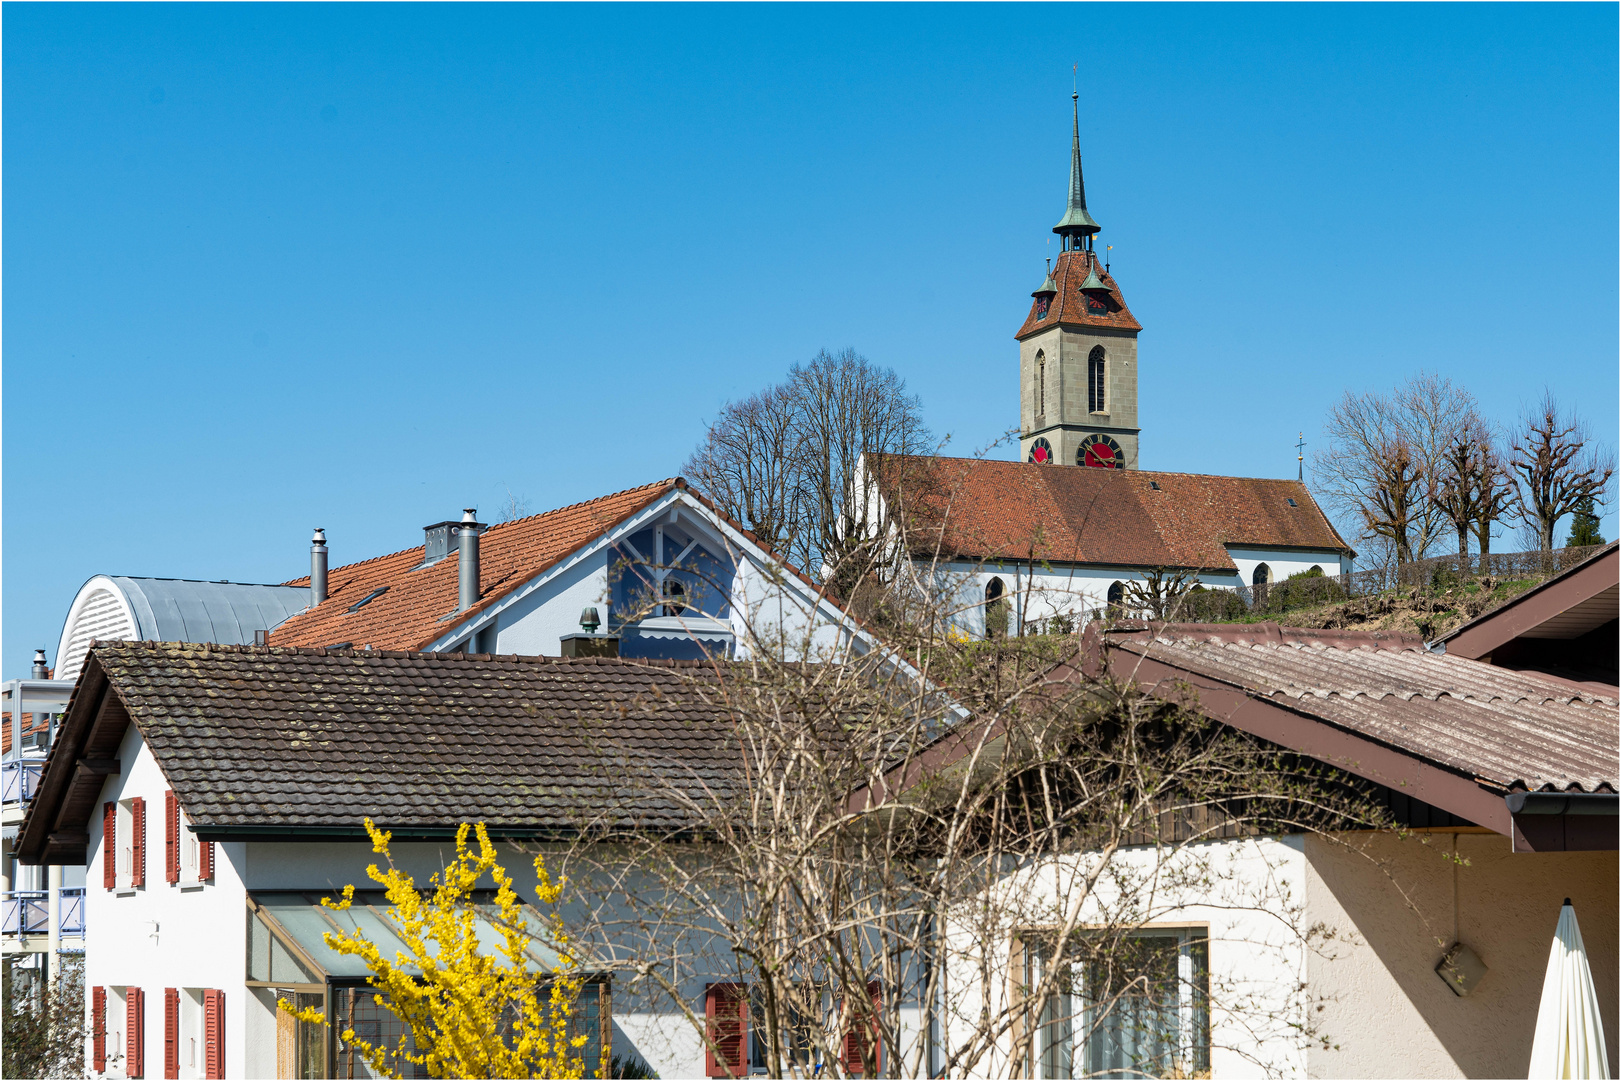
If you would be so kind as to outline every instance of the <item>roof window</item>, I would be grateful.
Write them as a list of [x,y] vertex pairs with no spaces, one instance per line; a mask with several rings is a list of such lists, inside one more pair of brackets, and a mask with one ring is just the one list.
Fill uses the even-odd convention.
[[388,585],[375,589],[364,597],[348,608],[348,612],[353,612],[364,606],[389,590]]
[[1298,504],[1294,498],[1289,497],[1286,500],[1289,506],[1297,508]]
[[1157,491],[1161,490],[1159,483],[1156,481],[1150,481],[1150,486],[1151,490]]

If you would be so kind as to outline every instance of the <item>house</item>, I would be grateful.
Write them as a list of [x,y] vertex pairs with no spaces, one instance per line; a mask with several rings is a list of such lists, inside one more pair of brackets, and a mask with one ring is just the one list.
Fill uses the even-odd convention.
[[[1316,836],[1277,838],[1266,872],[1289,880],[1309,922],[1322,925],[1339,945],[1332,961],[1309,953],[1296,958],[1306,983],[1321,1000],[1320,1021],[1334,1043],[1286,1064],[1305,1075],[1525,1075],[1552,929],[1565,896],[1579,909],[1612,1060],[1615,1052],[1620,935],[1616,848],[1620,846],[1620,694],[1615,686],[1614,653],[1620,554],[1614,546],[1430,645],[1408,635],[1280,628],[1274,625],[1134,624],[1089,627],[1076,665],[1054,675],[1061,680],[1106,673],[1283,748],[1330,764],[1381,791],[1393,817],[1423,843],[1386,836],[1366,837],[1358,855]],[[1210,968],[1220,965],[1219,942],[1237,938],[1222,912],[1190,902],[1186,920],[1207,919]],[[1470,992],[1457,993],[1455,960],[1468,958]]]
[[[678,803],[648,803],[605,747],[629,747],[642,769],[660,771],[676,784],[723,788],[735,773],[725,714],[714,693],[724,662],[519,656],[112,641],[91,649],[18,843],[24,861],[82,865],[87,870],[86,979],[90,988],[91,1072],[110,1077],[282,1077],[371,1075],[323,1029],[277,1013],[277,999],[382,1026],[394,1022],[364,985],[365,970],[326,947],[322,934],[333,926],[318,904],[348,884],[364,885],[375,856],[362,824],[368,817],[392,832],[394,862],[422,881],[449,861],[460,822],[484,821],[495,838],[545,845],[607,820],[622,828],[665,830],[683,823]],[[722,1075],[677,1006],[635,996],[585,957],[586,1007],[578,1021],[596,1049],[643,1059],[665,1076]],[[735,982],[735,970],[686,971],[683,993],[700,1016]],[[533,899],[536,875],[523,857],[506,857],[519,896]],[[386,942],[387,926],[362,910],[363,929]]]
[[1048,627],[1055,621],[1079,625],[1097,611],[1125,606],[1128,584],[1181,575],[1183,583],[1225,589],[1283,580],[1301,572],[1335,576],[1352,571],[1354,552],[1339,535],[1302,483],[1296,481],[1050,465],[969,458],[891,456],[871,463],[870,497],[881,500],[879,519],[890,522],[918,586],[937,601],[966,633],[982,636],[991,627],[1018,635]]

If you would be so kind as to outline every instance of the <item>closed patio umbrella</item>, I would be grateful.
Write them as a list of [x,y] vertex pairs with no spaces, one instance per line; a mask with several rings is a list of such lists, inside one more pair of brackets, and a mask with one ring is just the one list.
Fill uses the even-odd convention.
[[1560,1080],[1578,1078],[1607,1080],[1610,1076],[1604,1035],[1589,964],[1573,906],[1567,897],[1560,913],[1550,955],[1536,1025],[1528,1075],[1530,1080]]

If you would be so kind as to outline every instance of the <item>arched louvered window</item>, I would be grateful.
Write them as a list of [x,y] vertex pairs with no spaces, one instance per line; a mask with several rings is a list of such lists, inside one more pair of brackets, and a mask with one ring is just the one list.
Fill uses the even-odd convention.
[[1046,411],[1046,362],[1043,351],[1039,351],[1036,358],[1035,371],[1035,411],[1037,415],[1044,415]]
[[1088,394],[1089,410],[1094,413],[1106,412],[1106,361],[1104,348],[1098,344],[1091,350],[1088,359]]

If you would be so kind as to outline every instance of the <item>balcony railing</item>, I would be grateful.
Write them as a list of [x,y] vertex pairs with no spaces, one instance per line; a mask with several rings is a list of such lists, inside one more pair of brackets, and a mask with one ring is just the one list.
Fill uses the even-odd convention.
[[14,760],[0,763],[0,802],[7,804],[28,802],[32,799],[36,791],[44,764],[43,760]]
[[[0,893],[0,933],[22,935],[47,934],[49,930],[49,890],[17,890]],[[60,931],[63,936],[83,936],[85,927],[85,887],[63,887],[60,891],[61,902]]]

